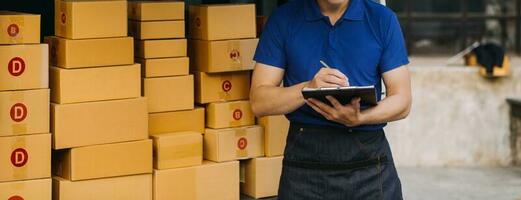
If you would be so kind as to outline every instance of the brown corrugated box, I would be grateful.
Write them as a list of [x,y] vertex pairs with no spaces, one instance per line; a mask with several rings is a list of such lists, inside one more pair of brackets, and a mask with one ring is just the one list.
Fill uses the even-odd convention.
[[224,129],[206,129],[204,136],[204,159],[205,159],[217,162],[221,162],[234,160],[251,158],[263,156],[264,152],[263,129],[259,126],[249,126],[247,127],[243,127]]
[[7,90],[14,90],[37,89],[48,88],[48,69],[49,65],[48,58],[48,44],[32,44],[30,45],[0,45],[0,63],[4,63],[2,65],[3,70],[0,70],[0,91]]
[[142,67],[142,77],[150,78],[157,77],[173,76],[188,75],[189,73],[189,57],[177,57],[175,58],[165,58],[149,59],[145,59],[137,58],[135,62],[141,63]]
[[5,200],[51,200],[52,196],[51,194],[52,190],[51,179],[47,178],[45,179],[40,179],[20,181],[8,182],[0,182],[0,199]]
[[5,91],[0,92],[0,136],[24,135],[26,134],[45,133],[49,133],[49,89],[39,89],[37,90]]
[[195,78],[195,101],[200,104],[204,104],[214,102],[226,101],[241,100],[248,99],[249,95],[250,87],[250,79],[251,75],[249,71],[242,72],[213,73],[194,72]]
[[264,128],[265,145],[264,143],[266,156],[270,157],[283,155],[287,137],[289,129],[289,122],[284,115],[278,115],[276,116],[269,116],[258,118],[258,124]]
[[187,57],[187,39],[161,39],[159,40],[136,40],[134,48],[136,57],[141,58],[157,58],[178,57]]
[[167,20],[184,20],[185,16],[185,5],[183,1],[128,1],[128,18],[133,20],[144,21]]
[[153,136],[154,152],[154,169],[167,169],[185,167],[200,165],[202,164],[203,150],[203,144],[202,133],[194,132],[174,132],[176,133],[162,134]]
[[239,162],[235,161],[223,163],[216,163],[207,161],[203,161],[203,165],[198,166],[165,170],[154,170],[154,181],[153,186],[154,200],[239,200]]
[[137,39],[145,40],[150,39],[166,39],[181,38],[185,38],[185,24],[184,20],[179,20],[175,21],[147,21],[143,22],[137,21],[129,21],[128,25],[129,27],[129,35]]
[[138,140],[142,140],[148,138],[148,126],[147,103],[146,98],[137,98],[131,99],[106,101],[82,103],[70,104],[51,104],[51,131],[53,134],[53,149],[60,149],[100,144]]
[[210,72],[224,72],[235,71],[252,70],[254,66],[253,58],[258,41],[258,39],[244,39],[240,40],[209,41],[201,40],[190,40],[190,49],[191,71]]
[[137,141],[89,146],[83,147],[79,147],[57,151],[53,155],[53,174],[68,180],[74,181],[103,178],[139,174],[152,173],[152,140],[141,140]]
[[50,54],[50,61],[51,65],[66,68],[79,68],[103,66],[116,65],[129,65],[134,63],[133,41],[132,37],[103,38],[93,39],[72,40],[53,36],[45,37],[45,42],[49,44]]
[[19,44],[40,43],[40,15],[36,14],[6,11],[0,11],[0,31],[0,44]]
[[215,5],[191,5],[189,8],[189,16],[190,38],[206,40],[224,40],[246,38],[256,38],[256,21],[255,4],[217,4]]
[[256,199],[275,196],[277,195],[279,187],[279,182],[282,170],[282,163],[283,157],[273,157],[269,158],[263,157],[258,158],[254,158],[249,160],[241,161],[241,171],[244,171],[244,183],[241,177],[241,193],[242,193],[255,198]]
[[221,128],[237,127],[242,126],[253,125],[255,122],[253,113],[251,110],[250,101],[231,101],[229,102],[225,102],[211,103],[207,105],[206,110],[206,125],[207,127],[216,129]]
[[152,200],[152,175],[148,174],[142,175],[126,176],[113,178],[97,179],[81,181],[71,181],[58,177],[53,177],[53,200],[132,200]]
[[46,178],[50,178],[51,156],[51,135],[47,133],[48,134],[41,134],[17,136],[0,137],[0,160],[3,160],[0,163],[0,182],[24,180]]
[[55,67],[50,67],[50,77],[51,99],[52,102],[63,104],[95,101],[110,100],[141,97],[141,89],[140,64],[134,64],[132,65],[89,68],[73,69],[66,69]]
[[107,37],[122,37],[127,36],[127,1],[118,1],[114,0],[110,1],[95,1],[73,0],[55,1],[55,32],[56,36],[72,39],[104,38]]
[[201,107],[196,107],[191,110],[186,110],[169,112],[165,112],[155,113],[149,114],[149,133],[151,136],[161,134],[174,132],[189,131],[204,133],[205,125],[205,109]]
[[143,96],[148,97],[148,110],[150,113],[171,111],[185,110],[194,109],[194,88],[193,75],[187,75],[185,76],[164,77],[158,78],[145,78],[143,81]]

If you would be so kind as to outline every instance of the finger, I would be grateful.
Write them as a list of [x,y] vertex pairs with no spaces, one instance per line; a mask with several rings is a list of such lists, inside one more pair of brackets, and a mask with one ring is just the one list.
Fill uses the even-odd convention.
[[327,74],[335,76],[341,79],[343,79],[347,81],[348,79],[347,75],[343,74],[342,72],[337,69],[327,69],[329,70],[325,71]]
[[309,99],[309,101],[319,108],[321,110],[325,112],[329,115],[332,116],[332,115],[335,111],[335,109],[328,105],[318,100],[314,99]]
[[360,111],[360,103],[361,99],[360,97],[356,97],[351,100],[351,104],[356,111]]
[[331,119],[331,116],[330,116],[319,108],[314,104],[310,101],[307,101],[306,104],[312,108],[314,110],[323,116],[327,119]]
[[345,79],[341,79],[335,76],[331,75],[327,75],[323,76],[323,81],[327,83],[332,84],[339,85],[337,86],[343,87],[348,85],[347,81]]
[[344,106],[339,102],[338,101],[338,100],[332,96],[328,95],[326,97],[333,106],[338,110],[339,110]]

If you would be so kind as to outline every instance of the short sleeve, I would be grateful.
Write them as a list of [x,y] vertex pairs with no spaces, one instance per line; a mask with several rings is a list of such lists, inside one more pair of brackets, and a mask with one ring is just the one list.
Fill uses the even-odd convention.
[[382,74],[386,72],[407,64],[409,63],[408,55],[405,43],[399,22],[395,14],[392,14],[390,18],[391,18],[387,26],[389,28],[383,30],[383,52],[379,64],[379,69]]
[[284,48],[285,44],[284,45],[285,38],[283,34],[285,30],[282,30],[283,26],[281,26],[284,17],[280,15],[280,12],[274,12],[269,18],[264,28],[259,40],[254,57],[254,59],[256,62],[280,68],[285,69],[286,65],[286,57]]

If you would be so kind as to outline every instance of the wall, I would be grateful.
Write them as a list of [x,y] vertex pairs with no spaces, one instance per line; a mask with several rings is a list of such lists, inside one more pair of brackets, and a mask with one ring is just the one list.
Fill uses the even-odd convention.
[[505,99],[509,97],[521,97],[521,67],[513,67],[511,77],[494,80],[485,79],[477,75],[477,68],[469,67],[417,67],[411,66],[413,94],[413,105],[411,113],[407,119],[389,124],[386,129],[388,138],[393,150],[395,162],[399,166],[505,166],[511,164],[509,116],[509,106]]

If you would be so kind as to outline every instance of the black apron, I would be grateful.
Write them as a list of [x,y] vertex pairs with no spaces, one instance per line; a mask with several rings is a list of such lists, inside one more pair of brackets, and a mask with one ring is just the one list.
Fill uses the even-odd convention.
[[394,166],[390,148],[383,130],[371,132],[361,132],[346,128],[325,127],[291,123],[284,155],[283,166],[278,195],[278,200],[342,200],[361,199],[378,200],[382,199],[389,200],[402,199],[401,184]]

